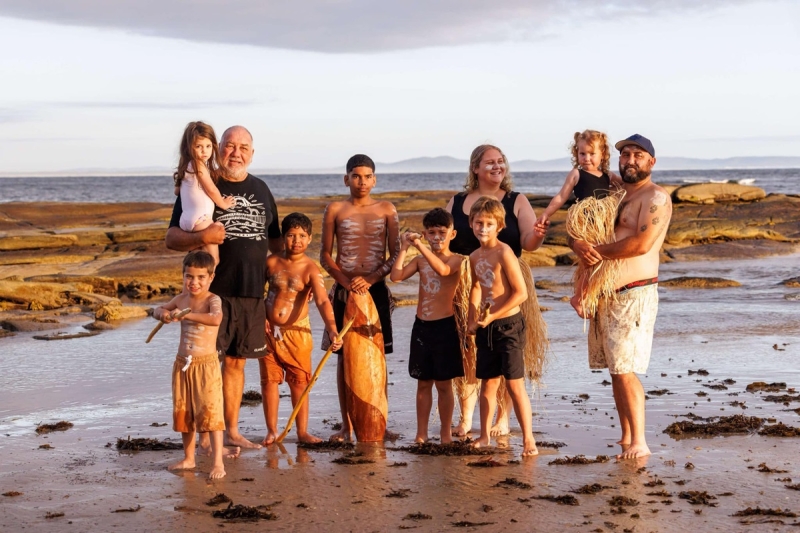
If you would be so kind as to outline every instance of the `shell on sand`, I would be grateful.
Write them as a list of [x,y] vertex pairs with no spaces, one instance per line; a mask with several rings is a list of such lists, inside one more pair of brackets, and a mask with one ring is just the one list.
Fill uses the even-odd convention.
[[[626,192],[622,189],[617,189],[601,200],[590,196],[574,204],[568,211],[566,223],[566,230],[573,239],[579,239],[594,245],[607,244],[616,241],[614,229],[618,208]],[[577,294],[582,294],[581,305],[590,317],[595,314],[600,297],[614,297],[622,261],[605,259],[596,265],[589,267],[580,262],[573,276],[573,283]]]
[[358,442],[367,442],[382,441],[385,435],[388,413],[388,405],[385,388],[387,379],[383,336],[377,310],[369,293],[362,295],[350,292],[345,309],[344,319],[345,323],[355,317],[353,325],[343,338],[343,361],[346,407]]

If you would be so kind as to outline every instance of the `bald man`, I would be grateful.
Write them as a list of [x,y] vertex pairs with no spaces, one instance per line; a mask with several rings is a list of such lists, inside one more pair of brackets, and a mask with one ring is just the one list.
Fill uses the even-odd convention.
[[244,370],[247,359],[258,359],[264,398],[266,385],[266,367],[263,359],[266,354],[264,289],[265,285],[265,265],[268,252],[277,253],[283,249],[276,203],[266,183],[247,172],[254,153],[252,134],[243,126],[233,126],[225,131],[220,140],[220,162],[222,178],[217,185],[221,194],[235,198],[236,204],[228,210],[215,209],[214,216],[215,223],[204,230],[192,233],[181,230],[179,224],[182,208],[180,196],[176,201],[166,238],[167,248],[179,251],[190,251],[207,244],[218,244],[220,258],[210,290],[222,298],[223,318],[217,339],[217,351],[223,357],[223,381],[224,415],[226,427],[225,444],[245,448],[261,448],[259,444],[250,441],[240,434],[238,426],[239,412],[244,385]]

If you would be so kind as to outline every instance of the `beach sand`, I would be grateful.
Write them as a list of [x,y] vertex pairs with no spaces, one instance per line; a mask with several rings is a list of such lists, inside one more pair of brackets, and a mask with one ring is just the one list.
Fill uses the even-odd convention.
[[[798,292],[778,283],[796,274],[799,255],[753,260],[662,264],[661,279],[684,275],[718,276],[740,281],[743,286],[718,289],[659,289],[661,303],[650,370],[642,379],[647,396],[647,438],[654,455],[644,460],[583,465],[550,465],[552,460],[582,454],[592,458],[619,453],[616,416],[607,373],[587,369],[584,324],[564,300],[571,269],[562,267],[534,268],[535,278],[554,282],[553,290],[538,290],[552,341],[552,359],[541,390],[532,392],[536,440],[566,443],[561,449],[541,448],[539,457],[520,460],[521,440],[517,426],[509,438],[501,439],[493,459],[504,465],[487,469],[467,465],[480,457],[427,457],[392,449],[412,443],[415,431],[414,382],[407,374],[407,349],[414,308],[401,306],[394,314],[397,352],[389,357],[389,429],[401,435],[397,442],[356,447],[370,463],[344,466],[331,461],[347,453],[298,450],[294,432],[286,439],[285,448],[243,452],[241,458],[226,463],[228,477],[211,483],[205,479],[211,461],[202,458],[196,471],[172,473],[165,466],[181,457],[182,451],[123,453],[105,445],[129,436],[181,440],[170,428],[171,418],[169,375],[178,330],[166,326],[149,345],[143,344],[153,319],[131,320],[97,337],[54,342],[35,341],[25,332],[3,341],[4,366],[0,399],[0,493],[19,492],[18,496],[0,496],[0,528],[4,531],[220,531],[288,531],[315,528],[321,531],[460,530],[459,524],[473,531],[793,531],[800,518],[767,516],[732,517],[747,507],[800,512],[800,491],[785,487],[800,483],[800,439],[751,435],[675,440],[662,431],[688,412],[703,417],[743,414],[800,426],[800,398],[784,404],[764,400],[771,393],[744,391],[752,381],[781,382],[800,389],[800,303],[784,297]],[[310,431],[325,437],[339,418],[332,360],[311,395]],[[214,517],[206,501],[222,492],[236,504],[268,506],[276,520],[234,524]],[[241,408],[241,431],[252,440],[261,440],[266,432],[260,405]],[[63,420],[75,423],[69,430],[37,436],[35,426]],[[683,491],[707,491],[711,505],[693,504],[679,496]],[[573,495],[579,505],[562,505],[535,497]],[[257,366],[248,364],[246,389],[258,388]],[[569,492],[594,483],[607,487],[595,495]],[[289,399],[281,399],[280,426],[290,413]],[[530,486],[519,488],[498,483],[509,477]],[[320,320],[312,314],[315,339],[319,340]],[[432,413],[431,433],[438,432],[437,414]],[[397,292],[412,292],[413,283],[396,287]],[[637,501],[612,502],[618,495]],[[407,518],[419,512],[431,519]],[[688,374],[703,369],[709,374]]]

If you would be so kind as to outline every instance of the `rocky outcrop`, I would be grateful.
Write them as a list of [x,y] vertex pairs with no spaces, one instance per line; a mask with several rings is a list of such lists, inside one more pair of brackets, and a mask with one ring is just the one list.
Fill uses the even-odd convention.
[[766,194],[764,190],[758,187],[743,185],[736,183],[702,183],[682,186],[677,188],[672,192],[673,200],[677,202],[684,202],[700,204],[710,204],[722,202],[729,202],[752,201],[759,200],[765,198]]
[[659,281],[659,286],[674,288],[704,288],[702,289],[737,287],[741,286],[740,282],[723,278],[711,277],[693,277],[683,276]]

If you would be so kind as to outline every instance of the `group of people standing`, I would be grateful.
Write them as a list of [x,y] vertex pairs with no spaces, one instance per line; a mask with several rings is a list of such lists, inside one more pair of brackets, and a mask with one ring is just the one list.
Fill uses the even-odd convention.
[[[393,302],[384,278],[399,280],[420,274],[420,294],[408,368],[417,381],[417,442],[425,441],[434,385],[439,392],[442,443],[470,434],[475,403],[481,397],[481,434],[475,445],[489,446],[491,437],[509,433],[508,416],[513,405],[523,431],[523,455],[536,454],[529,401],[520,364],[525,323],[519,316],[520,305],[529,298],[515,258],[542,245],[553,208],[538,219],[527,198],[513,189],[507,158],[497,146],[481,145],[471,153],[466,189],[424,218],[425,231],[401,233],[395,206],[369,196],[377,181],[374,162],[362,154],[348,160],[344,181],[350,197],[328,204],[323,219],[320,264],[336,282],[327,296],[319,269],[305,254],[311,234],[311,221],[301,213],[288,214],[280,224],[275,200],[265,182],[247,172],[254,153],[252,134],[242,126],[229,127],[218,141],[197,123],[190,124],[184,137],[181,163],[175,177],[177,198],[166,239],[167,248],[180,251],[207,250],[212,260],[207,293],[220,297],[208,314],[218,313],[216,347],[221,363],[221,391],[225,446],[252,449],[273,443],[277,436],[277,384],[287,380],[294,404],[311,377],[311,346],[307,301],[314,300],[326,325],[324,348],[340,349],[345,304],[349,293],[370,294],[378,311],[386,355],[393,352],[391,317]],[[572,157],[580,179],[570,174],[563,190],[586,188],[590,176],[625,192],[615,224],[616,242],[601,244],[569,239],[579,261],[588,268],[608,259],[622,262],[615,294],[602,298],[589,326],[589,366],[609,369],[622,430],[620,459],[649,455],[644,432],[644,391],[636,375],[647,370],[657,305],[656,287],[660,250],[671,214],[670,196],[652,181],[650,172],[656,160],[652,142],[637,134],[617,143],[620,176],[608,177],[609,144],[593,133],[581,141],[577,133]],[[459,395],[461,419],[451,431],[454,398],[449,379],[465,376],[453,353],[461,339],[453,324],[452,294],[466,265],[464,256],[469,256],[469,332],[477,335],[477,378],[482,379],[480,395],[475,387]],[[248,440],[239,432],[238,421],[247,359],[258,359],[268,434],[260,445]],[[200,447],[220,460],[225,453],[237,454],[206,435],[219,431],[219,423],[207,425],[209,408],[195,406],[194,424],[174,424],[194,446],[194,430],[201,433]],[[180,302],[169,303],[154,314],[163,321],[182,320],[181,349],[173,372],[185,372],[186,351],[193,341],[188,328],[197,328],[197,313],[179,318]],[[343,427],[333,438],[350,439],[352,430],[343,399],[341,356],[337,371]],[[190,186],[206,192],[212,207],[199,214],[188,203]],[[501,375],[507,382],[506,405],[492,426],[494,399]],[[307,442],[319,441],[307,431],[307,401],[298,418],[298,439]],[[421,254],[406,263],[406,253],[413,245]],[[193,460],[176,468],[194,467]],[[270,282],[266,300],[263,286]]]

